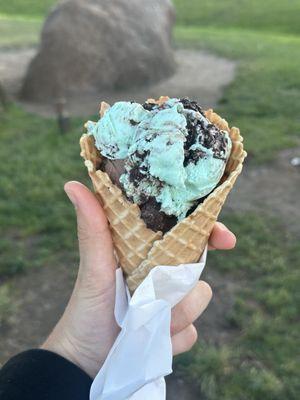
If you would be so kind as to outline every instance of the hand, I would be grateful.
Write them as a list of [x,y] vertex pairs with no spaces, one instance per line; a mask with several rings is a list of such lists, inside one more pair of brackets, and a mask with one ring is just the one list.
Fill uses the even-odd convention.
[[[77,217],[80,258],[80,264],[77,280],[71,297],[63,315],[51,334],[41,348],[55,352],[77,365],[91,376],[95,377],[102,365],[119,332],[114,316],[115,280],[116,261],[114,256],[113,245],[107,219],[96,197],[82,184],[75,182],[70,182],[65,185],[65,190],[76,210]],[[171,329],[173,349],[173,353],[177,354],[189,350],[197,339],[197,333],[195,328],[192,324],[202,313],[208,305],[212,295],[211,289],[207,283],[200,281],[196,287],[172,311],[172,322]],[[235,237],[223,224],[217,223],[208,242],[211,249],[229,249],[235,246]]]

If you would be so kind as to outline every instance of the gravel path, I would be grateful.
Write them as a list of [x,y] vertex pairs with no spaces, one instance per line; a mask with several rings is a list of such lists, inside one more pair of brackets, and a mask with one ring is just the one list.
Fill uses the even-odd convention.
[[[202,52],[189,50],[176,50],[176,56],[178,67],[177,72],[170,78],[162,81],[155,85],[144,87],[137,90],[108,93],[103,92],[99,94],[92,93],[84,94],[78,98],[68,98],[67,107],[70,115],[89,115],[98,112],[97,108],[100,100],[105,100],[110,103],[120,100],[124,100],[133,99],[142,103],[146,97],[152,97],[156,98],[162,95],[168,95],[171,97],[179,97],[186,96],[198,100],[203,107],[214,107],[221,96],[223,88],[233,80],[235,69],[235,63],[229,60]],[[9,95],[15,98],[21,86],[22,79],[26,71],[28,65],[35,53],[35,49],[25,49],[21,50],[4,50],[0,51],[0,80]],[[29,111],[37,113],[46,116],[52,116],[54,113],[54,104],[45,105],[22,103],[23,107]]]
[[4,49],[0,50],[0,81],[4,88],[10,96],[15,96],[20,89],[22,80],[27,69],[29,63],[36,51],[34,48],[26,48],[24,49]]

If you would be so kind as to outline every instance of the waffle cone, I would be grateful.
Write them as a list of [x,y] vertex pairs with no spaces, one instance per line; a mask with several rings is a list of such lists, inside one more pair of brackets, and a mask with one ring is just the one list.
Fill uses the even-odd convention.
[[127,275],[130,275],[146,258],[154,242],[162,238],[162,232],[154,232],[147,228],[140,216],[140,211],[139,206],[128,201],[123,195],[120,189],[112,183],[108,175],[104,172],[98,169],[101,164],[101,156],[95,146],[93,137],[87,135],[83,135],[80,140],[81,150],[81,154],[84,158],[93,184],[94,190],[103,207],[110,224],[114,246],[118,257],[119,263]]
[[[96,194],[105,210],[111,228],[115,249],[121,266],[125,272],[129,289],[133,292],[147,275],[151,269],[158,265],[176,265],[197,262],[204,250],[211,232],[224,203],[238,176],[241,172],[246,153],[243,149],[243,141],[238,128],[229,128],[227,122],[210,109],[205,114],[210,121],[221,129],[228,131],[232,142],[232,151],[226,167],[224,175],[219,185],[194,212],[180,222],[164,235],[160,232],[155,232],[147,228],[141,217],[138,205],[129,202],[118,187],[112,183],[108,175],[99,169],[102,161],[101,156],[95,146],[93,137],[84,134],[80,141],[81,153],[89,172]],[[107,108],[107,104],[103,103],[99,114],[103,116],[103,110]]]

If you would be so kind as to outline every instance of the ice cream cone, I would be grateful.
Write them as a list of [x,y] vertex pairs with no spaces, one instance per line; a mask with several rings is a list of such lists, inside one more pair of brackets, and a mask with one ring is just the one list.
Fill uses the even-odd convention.
[[[205,114],[210,121],[221,129],[228,131],[232,142],[232,151],[226,167],[224,175],[219,185],[194,212],[180,222],[164,235],[160,232],[155,232],[148,228],[141,218],[139,206],[128,201],[117,186],[112,183],[108,175],[99,169],[102,159],[94,144],[93,136],[83,135],[80,141],[81,153],[89,172],[96,194],[103,206],[109,220],[116,252],[121,266],[125,272],[129,289],[133,292],[147,275],[151,269],[158,265],[176,265],[197,262],[204,250],[211,232],[228,194],[242,170],[243,163],[246,153],[243,148],[242,138],[238,128],[229,128],[227,122],[210,109]],[[100,115],[104,114],[104,106],[107,110],[107,103],[102,103]],[[158,101],[165,101],[166,97],[162,97]]]
[[155,241],[162,238],[162,232],[154,232],[146,227],[145,223],[140,217],[140,211],[139,206],[128,201],[117,186],[112,183],[108,175],[104,172],[98,169],[101,164],[101,156],[94,144],[93,136],[83,135],[80,141],[82,157],[86,160],[85,163],[88,169],[90,177],[92,181],[96,195],[100,201],[105,211],[110,224],[115,249],[118,257],[119,263],[127,275],[130,275],[146,258],[152,246]]

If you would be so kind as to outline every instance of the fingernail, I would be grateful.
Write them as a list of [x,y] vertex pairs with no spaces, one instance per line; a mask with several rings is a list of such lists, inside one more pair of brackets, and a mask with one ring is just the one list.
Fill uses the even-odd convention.
[[77,199],[75,194],[71,191],[66,188],[65,187],[65,191],[70,200],[74,206],[76,209],[77,207]]
[[230,232],[230,231],[222,222],[218,222],[219,226],[219,228],[223,231],[225,231]]
[[236,238],[235,234],[228,229],[223,223],[219,222],[219,228],[220,228],[222,232],[227,232],[227,234],[229,234],[232,238],[232,239],[236,240]]

